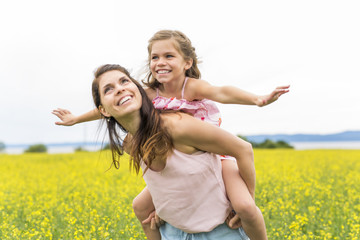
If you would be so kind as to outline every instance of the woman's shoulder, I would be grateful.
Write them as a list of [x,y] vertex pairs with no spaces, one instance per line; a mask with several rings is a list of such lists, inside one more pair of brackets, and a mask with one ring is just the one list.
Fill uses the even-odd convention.
[[192,116],[186,113],[182,112],[173,111],[171,112],[165,112],[161,113],[161,118],[163,121],[164,127],[169,128],[182,125],[181,122],[182,124],[184,119],[186,123],[186,119],[193,118]]
[[190,115],[182,112],[172,112],[170,113],[165,113],[161,114],[162,122],[163,120],[163,125],[171,137],[174,145],[174,148],[182,152],[189,154],[193,153],[196,149],[189,144],[186,140],[192,132],[191,128],[194,121],[199,121]]
[[161,116],[163,123],[164,128],[166,128],[169,133],[174,140],[186,137],[192,136],[195,134],[201,134],[205,131],[209,130],[213,130],[212,127],[217,128],[217,127],[205,121],[202,121],[196,118],[189,114],[182,112],[171,112],[169,113],[162,113]]
[[183,112],[170,112],[168,113],[163,113],[161,114],[161,118],[163,122],[163,125],[174,138],[183,132],[186,132],[186,130],[194,120],[197,120],[195,118],[188,114]]

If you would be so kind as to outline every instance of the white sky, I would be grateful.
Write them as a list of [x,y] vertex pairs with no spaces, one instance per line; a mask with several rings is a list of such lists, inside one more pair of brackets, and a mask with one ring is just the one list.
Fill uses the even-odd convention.
[[257,94],[269,93],[278,85],[291,84],[291,92],[285,95],[272,105],[263,108],[235,105],[218,105],[222,113],[223,123],[222,127],[235,134],[246,135],[268,133],[332,133],[348,130],[360,130],[360,107],[359,103],[360,69],[360,1],[277,1],[209,1],[184,0],[180,1],[140,0],[117,1],[113,0],[86,1],[66,0],[60,1],[30,0],[0,2],[0,105],[0,140],[6,144],[25,143],[48,143],[101,140],[103,135],[98,136],[98,122],[82,124],[71,127],[61,127],[54,124],[57,119],[51,113],[52,109],[59,107],[67,108],[77,115],[92,109],[91,84],[94,69],[104,63],[118,63],[128,68],[136,78],[147,60],[147,41],[157,31],[163,29],[175,29],[183,31],[192,41],[202,62],[200,66],[202,78],[214,85],[232,85]]

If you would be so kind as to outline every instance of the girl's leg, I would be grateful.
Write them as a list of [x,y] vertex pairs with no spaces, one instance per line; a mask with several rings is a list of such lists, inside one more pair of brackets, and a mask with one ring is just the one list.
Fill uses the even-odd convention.
[[265,223],[262,214],[260,210],[256,205],[254,200],[250,194],[248,189],[243,179],[241,178],[236,162],[229,160],[222,160],[222,173],[227,195],[228,196],[233,208],[238,215],[241,219],[242,226],[248,236],[252,240],[260,240],[267,239]]
[[146,219],[147,219],[150,214],[151,213],[155,210],[150,193],[147,188],[146,186],[139,195],[137,195],[133,201],[133,209],[136,216],[140,222],[147,238],[147,239],[152,240],[161,240],[161,238],[160,233],[158,228],[154,229],[150,229],[150,223],[145,224],[141,223]]

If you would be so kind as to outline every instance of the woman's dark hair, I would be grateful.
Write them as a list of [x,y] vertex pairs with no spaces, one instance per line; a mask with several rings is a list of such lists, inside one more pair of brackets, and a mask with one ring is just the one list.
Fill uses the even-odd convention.
[[112,152],[113,165],[117,168],[119,168],[119,157],[124,154],[124,145],[131,158],[130,163],[130,168],[133,168],[137,174],[140,169],[140,161],[142,160],[146,162],[148,167],[150,167],[154,159],[162,161],[166,161],[166,158],[173,147],[172,140],[166,129],[162,127],[162,123],[159,110],[155,109],[142,86],[134,79],[130,75],[128,71],[120,65],[112,64],[113,65],[108,64],[99,67],[94,74],[95,77],[92,84],[92,92],[94,103],[97,109],[102,105],[101,103],[99,87],[99,79],[105,72],[116,70],[121,72],[128,76],[131,81],[138,87],[142,98],[142,105],[140,109],[140,115],[141,119],[139,128],[134,136],[127,136],[123,142],[116,128],[118,128],[127,133],[128,131],[112,117],[106,119],[108,134],[109,134],[110,148]]

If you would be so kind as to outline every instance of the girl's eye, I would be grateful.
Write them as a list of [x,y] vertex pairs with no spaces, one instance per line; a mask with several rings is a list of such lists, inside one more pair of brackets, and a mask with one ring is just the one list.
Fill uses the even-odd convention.
[[168,58],[171,58],[175,56],[169,54],[170,55],[165,56]]
[[158,56],[152,56],[151,60],[152,59],[153,60],[157,60],[158,58]]

